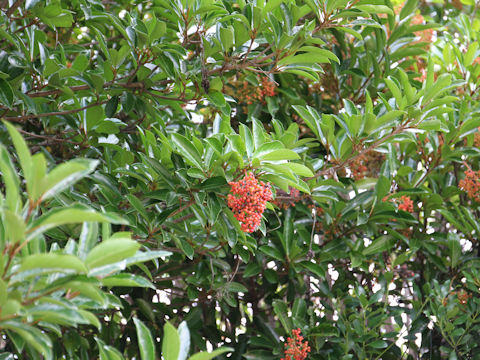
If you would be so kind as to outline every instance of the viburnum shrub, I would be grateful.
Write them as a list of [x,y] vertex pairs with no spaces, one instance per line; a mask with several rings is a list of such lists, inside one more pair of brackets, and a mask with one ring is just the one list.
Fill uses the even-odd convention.
[[[228,344],[234,357],[272,360],[295,357],[277,339],[300,326],[311,347],[307,360],[356,359],[480,359],[480,265],[479,172],[480,11],[475,0],[364,0],[331,1],[283,0],[15,1],[0,1],[0,146],[0,246],[0,359],[166,359]],[[20,139],[10,136],[2,120],[14,124],[27,143],[16,150]],[[231,356],[217,353],[202,354],[191,359],[228,360]],[[96,213],[123,220],[119,223],[92,219]],[[93,258],[113,261],[103,266],[89,266]],[[138,251],[125,254],[117,240]],[[238,183],[229,200],[229,180]],[[112,251],[89,251],[104,244]],[[159,352],[164,346],[174,355]],[[254,173],[244,180],[244,171]]]
[[465,178],[459,181],[459,188],[467,193],[468,197],[476,202],[480,202],[480,171],[474,171],[470,168],[465,171]]
[[245,232],[253,232],[260,224],[262,215],[266,207],[266,203],[272,199],[272,193],[270,185],[256,179],[254,173],[250,172],[245,174],[244,178],[237,182],[230,182],[231,188],[231,194],[228,195],[228,205],[233,212],[235,217],[241,224],[241,229]]
[[300,335],[301,330],[299,329],[293,329],[292,332],[293,337],[287,337],[287,343],[285,343],[285,357],[280,360],[302,360],[306,359],[307,355],[311,350],[309,345],[308,347],[308,341],[304,341],[303,335]]

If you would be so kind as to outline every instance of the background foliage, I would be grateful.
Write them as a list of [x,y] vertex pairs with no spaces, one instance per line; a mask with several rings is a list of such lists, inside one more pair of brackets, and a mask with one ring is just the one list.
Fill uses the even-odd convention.
[[[311,348],[310,359],[479,359],[480,304],[479,211],[480,80],[478,3],[471,0],[433,1],[347,0],[157,0],[140,2],[81,0],[4,0],[0,2],[0,116],[5,122],[0,125],[0,212],[0,359],[23,358],[116,359],[127,358],[184,360],[189,354],[225,345],[231,347],[193,355],[190,359],[277,359],[283,356],[284,342],[293,329],[300,328]],[[273,186],[274,196],[256,232],[245,234],[227,205],[229,182],[242,178],[247,170]]]

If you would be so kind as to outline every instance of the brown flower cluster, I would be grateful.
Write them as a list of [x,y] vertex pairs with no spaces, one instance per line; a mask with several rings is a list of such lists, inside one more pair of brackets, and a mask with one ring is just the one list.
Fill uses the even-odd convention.
[[[432,41],[433,34],[434,30],[432,29],[427,29],[419,31],[413,33],[418,37],[420,42],[424,42],[431,43]],[[411,25],[417,25],[424,24],[425,22],[424,18],[421,14],[417,14],[412,18]]]
[[281,190],[277,190],[275,200],[272,201],[272,203],[281,209],[287,209],[290,207],[295,206],[295,204],[305,198],[304,197],[304,196],[300,194],[300,191],[295,188],[289,187],[289,191],[288,193]]
[[442,302],[443,306],[447,306],[449,298],[452,296],[456,296],[458,301],[461,305],[467,305],[470,298],[472,298],[472,294],[471,294],[467,291],[463,289],[462,289],[455,291],[451,291],[448,296],[443,299]]
[[[382,154],[373,150],[371,150],[357,157],[353,160],[349,166],[351,172],[351,176],[356,180],[363,179],[367,177],[377,177],[383,162],[386,156]],[[340,175],[344,176],[346,175],[346,171],[342,171]]]
[[230,83],[234,88],[227,88],[226,93],[236,98],[240,104],[245,103],[249,105],[259,102],[265,104],[266,102],[265,97],[272,97],[276,95],[276,86],[274,82],[270,81],[268,77],[263,77],[258,79],[259,83],[259,86],[255,86],[250,83],[246,80],[234,80]]
[[475,147],[480,147],[480,127],[476,129],[478,130],[474,135],[474,139],[473,143]]
[[467,304],[469,299],[472,298],[472,294],[469,293],[463,289],[456,291],[457,298],[460,304],[465,305]]
[[469,169],[465,171],[465,177],[459,183],[459,188],[467,193],[468,197],[473,200],[480,203],[480,171],[474,171],[469,168]]

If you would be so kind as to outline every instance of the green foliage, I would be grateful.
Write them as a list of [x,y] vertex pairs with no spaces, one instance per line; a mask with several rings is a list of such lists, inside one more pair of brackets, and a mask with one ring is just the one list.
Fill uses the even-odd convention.
[[[333,1],[313,0],[170,0],[101,2],[88,0],[0,1],[0,118],[0,228],[0,349],[2,358],[141,359],[190,360],[227,359],[276,359],[283,357],[285,337],[299,327],[311,347],[310,359],[474,359],[480,356],[478,342],[480,305],[479,220],[479,154],[480,22],[477,3],[469,0],[392,2],[388,0]],[[247,171],[273,186],[274,195],[256,232],[244,233],[227,203],[231,182],[239,180]]]
[[[45,156],[41,153],[32,156],[21,136],[11,124],[6,125],[14,143],[25,178],[27,192],[24,207],[19,178],[7,150],[1,145],[0,150],[2,154],[0,167],[4,181],[6,197],[0,196],[1,225],[0,234],[2,253],[0,260],[0,288],[1,292],[0,311],[0,328],[6,333],[18,352],[26,351],[34,357],[41,355],[47,359],[55,358],[52,352],[53,339],[62,334],[62,327],[76,327],[82,324],[101,328],[101,324],[95,315],[95,311],[121,306],[120,299],[107,291],[102,290],[102,286],[125,286],[154,287],[149,281],[141,276],[120,272],[130,265],[170,255],[167,251],[139,251],[140,244],[130,239],[130,234],[123,232],[115,233],[98,243],[98,222],[102,222],[106,230],[110,224],[128,224],[116,215],[98,212],[82,204],[66,204],[59,202],[44,203],[46,199],[60,195],[64,189],[94,171],[98,161],[84,159],[69,161],[55,167],[47,173]],[[68,229],[79,237],[78,242],[70,238],[63,248],[56,242],[48,243],[50,232]]]

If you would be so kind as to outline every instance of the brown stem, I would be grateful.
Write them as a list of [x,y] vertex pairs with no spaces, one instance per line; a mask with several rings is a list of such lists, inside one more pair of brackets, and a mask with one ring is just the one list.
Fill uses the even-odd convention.
[[[357,98],[366,86],[373,76],[374,75],[374,71],[372,69],[372,71],[359,88],[355,93],[353,96],[354,101]],[[381,63],[381,60],[382,62],[385,55],[385,51],[380,58],[378,62]]]
[[38,118],[54,116],[60,116],[79,112],[89,108],[97,106],[102,105],[108,102],[108,100],[104,100],[99,102],[93,103],[77,109],[65,110],[66,111],[55,112],[36,114],[31,114],[22,116],[4,117],[5,120],[13,122],[22,122],[26,120],[34,119]]
[[191,213],[189,214],[188,214],[184,216],[177,219],[173,220],[173,223],[176,224],[186,220],[194,216],[194,215],[195,214]]
[[[143,82],[130,82],[120,83],[112,81],[104,83],[103,88],[107,88],[111,86],[117,86],[125,88],[134,88],[139,89],[144,88]],[[52,90],[40,91],[31,93],[24,94],[32,98],[43,97],[54,95],[59,95],[65,92],[61,89],[54,89]],[[84,90],[90,89],[90,85],[78,85],[69,87],[70,90],[74,92]],[[165,85],[171,82],[170,80],[166,80],[154,85]],[[125,79],[131,75],[131,73],[128,74],[117,79],[118,80]]]
[[188,102],[195,99],[188,100],[178,97],[170,97],[156,94],[151,91],[159,91],[157,90],[153,90],[153,89],[149,91],[146,91],[148,94],[156,98],[167,100],[184,102]]
[[312,177],[306,179],[307,181],[321,176],[329,174],[343,168],[348,165],[361,156],[379,146],[392,137],[396,135],[409,128],[413,128],[414,126],[410,127],[408,126],[409,120],[407,122],[395,129],[389,134],[382,138],[378,140],[368,147],[361,150],[354,156],[346,160],[341,163],[326,169],[322,170],[318,172]]
[[6,15],[6,16],[10,18],[13,13],[23,4],[24,0],[18,0],[7,10]]
[[82,143],[78,142],[75,142],[68,139],[59,138],[54,136],[42,135],[40,135],[28,132],[23,130],[19,128],[16,129],[23,134],[33,138],[43,139],[47,141],[47,143],[50,142],[54,142],[67,143],[75,145],[79,145]]
[[38,23],[39,20],[36,18],[34,19],[29,23],[28,24],[21,27],[17,29],[14,33],[17,33],[22,31],[29,27],[30,27]]
[[5,266],[3,273],[3,279],[8,279],[5,277],[7,273],[12,261],[13,261],[15,249],[16,248],[15,246],[10,249],[8,257],[8,260]]
[[186,204],[178,209],[168,216],[168,218],[174,217],[175,216],[182,212],[194,204],[195,204],[195,200],[193,199]]

